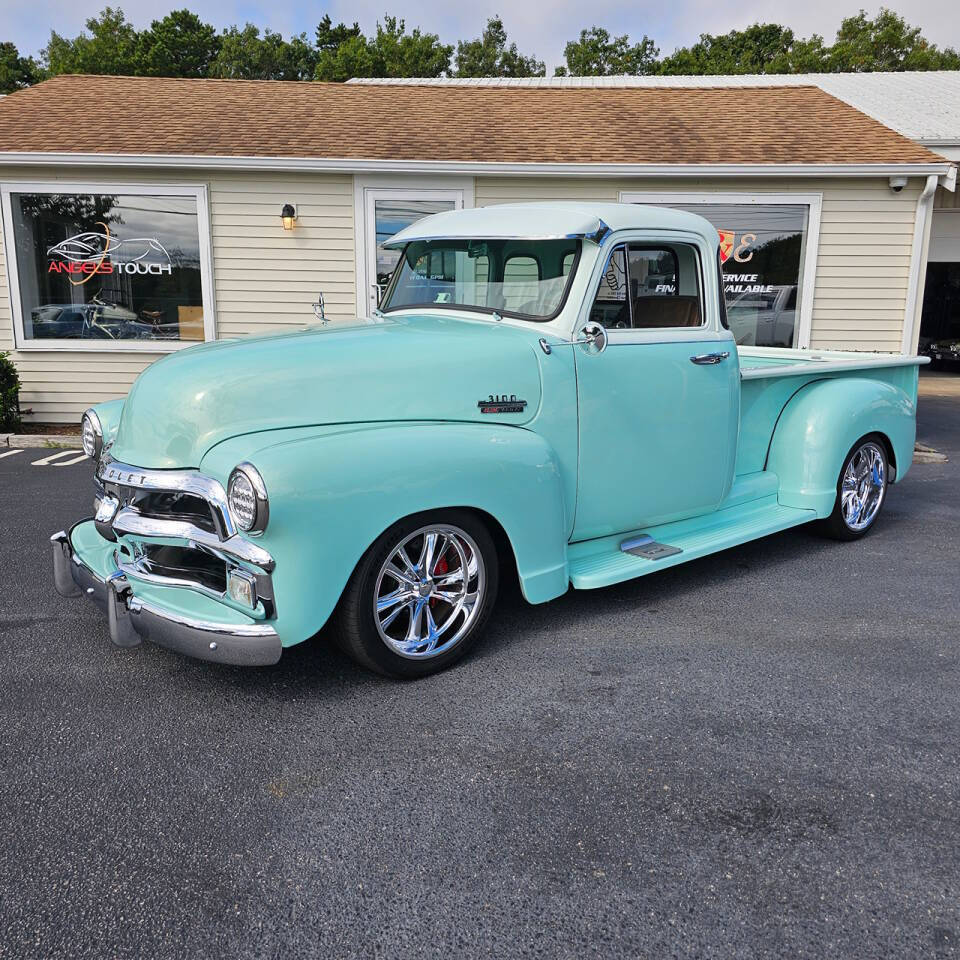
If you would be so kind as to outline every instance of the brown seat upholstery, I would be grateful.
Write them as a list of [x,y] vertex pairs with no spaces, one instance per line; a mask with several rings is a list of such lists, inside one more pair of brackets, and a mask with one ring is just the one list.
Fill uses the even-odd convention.
[[702,322],[698,297],[692,296],[661,295],[657,296],[638,297],[634,301],[634,327],[640,329],[690,327],[700,326]]

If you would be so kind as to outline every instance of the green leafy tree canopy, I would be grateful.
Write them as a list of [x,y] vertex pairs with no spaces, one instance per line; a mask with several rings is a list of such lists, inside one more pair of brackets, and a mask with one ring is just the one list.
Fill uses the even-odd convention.
[[317,66],[317,53],[306,34],[295,35],[288,43],[280,34],[267,30],[261,35],[257,27],[249,23],[241,29],[234,26],[223,32],[220,38],[220,49],[209,70],[209,75],[213,77],[235,79],[283,80],[312,80]]
[[631,45],[628,35],[612,37],[607,30],[595,26],[588,30],[582,30],[578,40],[567,43],[564,51],[566,66],[557,68],[556,75],[560,76],[637,75],[657,72],[659,50],[651,39],[644,35],[639,43]]
[[773,24],[755,24],[743,30],[715,36],[702,34],[698,42],[688,48],[682,48],[662,60],[656,72],[669,75],[687,75],[818,72],[825,70],[827,56],[822,37],[814,34],[809,40],[797,39],[792,30]]
[[20,56],[18,49],[12,42],[0,42],[0,94],[8,94],[37,82],[39,75],[38,67],[32,58]]
[[457,47],[455,76],[460,77],[532,77],[545,75],[545,64],[535,57],[520,55],[516,43],[507,44],[507,35],[502,21],[498,15],[489,19],[481,37],[468,42],[458,42]]
[[149,29],[139,34],[137,49],[137,72],[146,75],[172,77],[198,77],[207,76],[221,46],[221,41],[212,25],[203,22],[188,9],[172,12],[160,20],[154,20]]
[[53,32],[48,44],[41,54],[41,60],[48,75],[80,73],[115,75],[136,75],[143,72],[139,70],[138,33],[119,8],[106,7],[99,15],[86,20],[86,28],[89,33],[83,32],[71,40]]
[[413,77],[438,77],[449,71],[453,46],[441,44],[438,35],[422,32],[418,27],[408,33],[403,19],[385,15],[383,22],[377,24],[375,36],[368,39],[360,31],[358,26],[347,27],[342,23],[333,28],[327,16],[316,31],[320,50],[314,79],[331,82],[340,82],[356,77],[408,78]]
[[872,21],[862,9],[858,15],[844,19],[838,31],[835,44],[829,49],[828,68],[831,72],[847,72],[953,70],[960,69],[960,54],[952,48],[941,50],[922,37],[920,28],[908,25],[904,19],[889,9],[883,7]]

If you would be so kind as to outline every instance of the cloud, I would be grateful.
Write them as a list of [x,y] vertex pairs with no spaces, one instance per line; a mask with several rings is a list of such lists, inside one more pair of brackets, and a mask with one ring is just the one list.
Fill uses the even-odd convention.
[[[311,35],[325,11],[335,20],[357,21],[369,32],[386,11],[405,18],[408,25],[439,34],[447,44],[479,36],[488,17],[501,14],[510,37],[525,54],[534,54],[547,62],[549,72],[563,61],[563,46],[583,29],[598,25],[617,35],[627,33],[635,42],[646,32],[665,54],[696,41],[700,32],[721,33],[760,21],[782,23],[804,37],[816,31],[831,42],[842,18],[856,14],[862,5],[872,17],[880,7],[855,0],[839,7],[834,0],[807,0],[802,4],[756,0],[742,0],[735,4],[721,4],[711,0],[677,0],[669,5],[648,0],[593,0],[587,13],[582,3],[573,0],[509,5],[491,0],[470,4],[452,4],[447,0],[409,0],[390,9],[389,0],[335,0],[316,10],[294,0],[273,0],[262,3],[233,0],[179,0],[168,4],[151,0],[113,0],[136,26],[143,27],[172,10],[186,6],[218,27],[249,22],[290,35],[304,31]],[[69,37],[78,34],[87,18],[96,14],[109,0],[34,0],[28,5],[21,0],[0,0],[1,39],[14,41],[23,53],[35,53],[48,42],[51,29]],[[895,0],[891,5],[937,45],[960,47],[960,18],[956,14],[956,0]]]

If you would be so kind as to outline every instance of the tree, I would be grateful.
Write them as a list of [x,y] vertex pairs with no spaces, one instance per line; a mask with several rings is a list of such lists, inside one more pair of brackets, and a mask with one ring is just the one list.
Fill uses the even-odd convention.
[[887,8],[882,8],[874,20],[869,20],[863,9],[857,15],[843,20],[837,34],[836,41],[829,53],[829,69],[833,72],[903,71],[920,70],[960,70],[960,54],[951,48],[941,50],[922,37],[920,28],[909,26],[903,18]]
[[85,25],[90,34],[81,32],[76,38],[67,39],[52,31],[49,43],[40,55],[48,74],[81,73],[116,75],[139,75],[138,34],[119,8],[106,7],[99,16],[87,20]]
[[456,57],[456,77],[529,77],[545,75],[545,63],[532,56],[527,57],[520,54],[515,43],[507,45],[507,36],[502,20],[497,16],[489,19],[481,37],[468,42],[458,42]]
[[209,73],[210,67],[219,51],[221,41],[212,25],[204,23],[188,9],[172,12],[160,20],[153,21],[150,28],[139,35],[137,49],[137,71],[146,75],[170,77],[206,77]]
[[656,72],[659,50],[651,39],[644,35],[639,43],[631,46],[629,36],[611,37],[607,30],[595,26],[588,30],[582,30],[579,39],[567,43],[564,51],[566,66],[558,67],[554,74],[558,76],[640,75]]
[[815,72],[825,70],[826,53],[821,36],[814,35],[808,40],[797,40],[792,30],[773,24],[755,24],[742,31],[733,31],[720,35],[701,34],[698,43],[688,48],[680,48],[660,63],[657,72],[670,75],[694,75]]
[[375,35],[372,39],[365,38],[355,23],[351,29],[341,23],[335,29],[327,16],[318,28],[318,59],[314,79],[331,82],[341,82],[356,77],[437,77],[449,70],[453,46],[441,44],[437,35],[421,32],[418,27],[408,34],[404,20],[385,15],[383,23],[378,22]]
[[361,30],[358,23],[354,22],[352,26],[348,27],[342,21],[335,28],[328,13],[322,19],[316,30],[316,46],[319,51],[335,51],[350,39],[361,37]]
[[210,66],[209,76],[236,79],[281,80],[312,80],[317,66],[317,53],[305,33],[295,36],[287,43],[282,36],[267,29],[262,36],[256,26],[249,23],[242,30],[234,26],[222,32],[220,39],[220,51]]
[[0,94],[7,94],[37,82],[39,78],[39,73],[37,65],[30,57],[21,57],[17,48],[12,42],[0,42]]
[[436,34],[422,33],[418,27],[407,35],[404,20],[385,15],[383,25],[377,24],[376,36],[372,43],[378,67],[383,71],[379,75],[385,77],[438,77],[449,70],[453,46],[441,44]]

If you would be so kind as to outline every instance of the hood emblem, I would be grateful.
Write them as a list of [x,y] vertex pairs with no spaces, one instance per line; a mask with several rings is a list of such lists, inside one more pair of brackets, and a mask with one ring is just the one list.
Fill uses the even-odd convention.
[[523,413],[527,404],[526,400],[518,399],[515,394],[490,395],[485,399],[478,401],[477,405],[481,414]]

